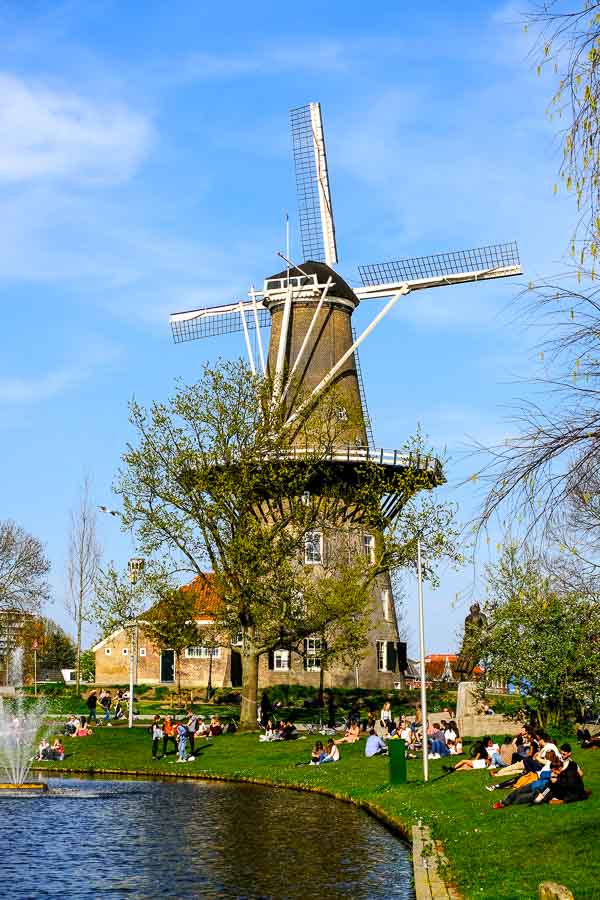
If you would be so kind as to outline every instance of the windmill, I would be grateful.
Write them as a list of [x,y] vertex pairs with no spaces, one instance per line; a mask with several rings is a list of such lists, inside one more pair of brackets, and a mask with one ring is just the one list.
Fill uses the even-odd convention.
[[[287,402],[289,414],[286,424],[291,426],[304,409],[293,404],[294,389],[301,385],[304,405],[312,403],[333,383],[363,410],[363,426],[346,438],[357,447],[367,447],[368,417],[356,351],[402,297],[416,291],[518,275],[522,272],[515,242],[359,266],[361,286],[353,289],[332,267],[338,263],[337,248],[320,103],[311,103],[290,111],[303,263],[297,265],[286,255],[279,253],[287,268],[265,279],[262,290],[250,289],[247,297],[225,304],[171,314],[170,322],[175,343],[242,331],[252,372],[269,372],[273,379],[273,401]],[[377,300],[387,301],[358,336],[352,330],[351,317],[358,304]],[[262,339],[262,329],[272,326],[267,354]],[[249,335],[252,330],[256,331],[257,359]]]
[[[324,393],[335,386],[341,422],[348,421],[338,445],[332,448],[322,484],[309,488],[321,495],[335,484],[338,492],[351,498],[353,488],[364,475],[366,461],[379,467],[382,478],[381,525],[396,519],[407,500],[404,476],[407,470],[420,472],[420,487],[434,487],[445,480],[437,460],[374,447],[358,361],[358,348],[402,298],[415,291],[517,275],[521,272],[517,244],[509,243],[359,266],[360,287],[352,288],[333,267],[339,263],[320,103],[312,103],[291,110],[290,118],[303,263],[292,261],[289,250],[278,254],[285,267],[265,279],[261,291],[253,287],[245,297],[220,305],[171,314],[169,319],[175,343],[237,332],[242,332],[252,373],[269,374],[273,387],[272,403],[284,406],[284,427],[291,430]],[[358,336],[352,329],[352,315],[361,302],[386,301]],[[388,662],[398,656],[395,616],[378,645],[384,643],[383,659],[388,659],[377,671],[389,671]],[[347,505],[349,520],[360,522],[360,512],[350,501]],[[262,332],[270,325],[268,349],[263,343]],[[381,593],[392,596],[389,575]],[[249,332],[255,332],[257,349],[254,354]],[[293,451],[301,457],[301,446]]]

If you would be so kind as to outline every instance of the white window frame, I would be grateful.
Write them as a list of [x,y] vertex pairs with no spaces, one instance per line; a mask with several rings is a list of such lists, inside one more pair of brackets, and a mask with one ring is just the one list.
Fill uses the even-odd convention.
[[142,657],[146,657],[146,648],[144,647],[140,647],[139,650],[139,656]]
[[320,638],[306,638],[306,653],[305,657],[306,667],[306,671],[320,672],[321,668],[321,660],[320,655],[322,647],[322,642]]
[[231,644],[231,646],[241,646],[243,643],[243,633],[241,630],[236,634],[235,639],[232,639]]
[[106,656],[110,656],[112,654],[112,650],[110,647],[106,647],[104,652]]
[[387,641],[383,640],[376,640],[377,672],[388,672],[387,663]]
[[221,647],[207,647],[203,645],[199,645],[197,646],[185,648],[185,658],[198,659],[209,659],[211,656],[214,660],[220,658]]
[[363,555],[367,558],[370,564],[373,564],[375,560],[375,536],[369,533],[363,533],[361,537],[362,551]]
[[381,592],[382,612],[384,620],[388,622],[392,621],[392,615],[391,598],[389,589],[383,589]]
[[279,649],[274,651],[273,656],[273,669],[280,671],[290,671],[290,651],[286,649]]
[[304,560],[306,565],[313,565],[322,564],[323,560],[323,536],[322,532],[314,530],[306,533],[304,544]]

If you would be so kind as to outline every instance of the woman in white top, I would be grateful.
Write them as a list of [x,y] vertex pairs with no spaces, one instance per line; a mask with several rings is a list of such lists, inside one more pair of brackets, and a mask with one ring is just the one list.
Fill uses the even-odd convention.
[[326,748],[326,753],[325,757],[321,759],[321,764],[339,761],[340,757],[339,749],[331,738],[327,743]]

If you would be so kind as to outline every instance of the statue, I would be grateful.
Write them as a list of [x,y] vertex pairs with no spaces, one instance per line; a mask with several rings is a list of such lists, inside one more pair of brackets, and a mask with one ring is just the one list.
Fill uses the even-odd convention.
[[478,647],[482,631],[487,625],[487,618],[481,611],[479,603],[475,603],[471,605],[469,614],[465,618],[463,639],[461,649],[455,665],[455,669],[460,681],[468,681],[478,663]]

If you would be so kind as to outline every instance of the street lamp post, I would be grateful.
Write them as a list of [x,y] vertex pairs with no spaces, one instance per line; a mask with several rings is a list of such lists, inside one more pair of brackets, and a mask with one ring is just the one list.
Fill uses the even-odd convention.
[[427,700],[426,685],[425,652],[424,615],[423,588],[421,550],[421,541],[419,536],[417,539],[417,574],[418,586],[419,620],[420,664],[422,736],[423,776],[424,781],[428,782],[428,750],[427,727]]
[[[128,711],[128,727],[132,729],[133,725],[134,686],[137,658],[137,621],[132,621],[129,626],[130,634],[129,696]],[[141,558],[131,558],[128,563],[128,574],[130,582],[133,587],[144,568],[144,560]]]

